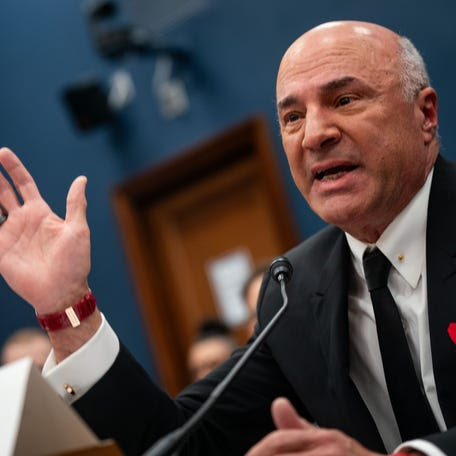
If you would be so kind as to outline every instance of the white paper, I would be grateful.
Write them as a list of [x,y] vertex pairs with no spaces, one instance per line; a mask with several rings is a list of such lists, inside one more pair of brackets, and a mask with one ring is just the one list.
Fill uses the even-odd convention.
[[0,368],[0,456],[41,456],[76,450],[99,445],[99,440],[72,408],[66,405],[41,375],[30,358],[25,358]]
[[247,249],[241,248],[209,261],[206,268],[207,273],[219,312],[224,322],[229,326],[236,326],[244,323],[248,317],[249,313],[242,295],[242,289],[252,270],[252,263],[251,258]]
[[0,455],[13,455],[16,443],[16,439],[21,421],[24,397],[25,399],[28,380],[28,375],[30,368],[31,360],[24,359],[17,362],[6,365],[0,369]]

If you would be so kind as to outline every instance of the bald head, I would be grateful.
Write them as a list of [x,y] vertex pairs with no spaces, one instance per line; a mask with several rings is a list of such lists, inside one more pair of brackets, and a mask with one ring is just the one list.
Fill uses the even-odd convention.
[[387,48],[394,48],[397,44],[399,36],[391,30],[379,25],[365,22],[351,21],[337,21],[321,24],[316,27],[311,29],[299,37],[288,49],[284,56],[284,60],[300,55],[304,49],[313,48],[320,49],[323,47],[332,46],[339,41],[348,42],[355,42],[359,45],[369,45],[374,43],[381,44]]
[[358,37],[376,37],[385,40],[387,39],[395,41],[398,36],[395,32],[385,27],[378,24],[368,22],[351,20],[345,21],[334,21],[323,23],[307,31],[290,46],[290,49],[296,44],[306,39],[316,37],[321,37],[319,38],[330,42],[336,35],[340,38],[349,36]]

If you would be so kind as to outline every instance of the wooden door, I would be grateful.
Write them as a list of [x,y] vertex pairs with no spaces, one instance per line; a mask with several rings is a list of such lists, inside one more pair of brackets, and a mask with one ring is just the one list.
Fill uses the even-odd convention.
[[[213,276],[224,264],[249,261],[252,266],[258,261],[277,256],[297,242],[297,237],[281,182],[265,123],[261,118],[253,118],[181,154],[177,158],[153,168],[117,186],[113,193],[113,200],[138,293],[139,301],[164,387],[173,395],[180,391],[189,381],[186,365],[186,352],[199,323],[209,317],[228,318],[232,310],[221,305],[221,294],[226,294],[229,302],[230,286],[221,291]],[[245,334],[238,330],[238,337],[245,340]]]

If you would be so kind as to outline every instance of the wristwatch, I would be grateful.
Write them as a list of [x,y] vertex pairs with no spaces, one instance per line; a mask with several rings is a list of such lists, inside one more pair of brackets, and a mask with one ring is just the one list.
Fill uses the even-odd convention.
[[76,304],[65,309],[61,312],[40,315],[36,313],[37,318],[40,325],[45,331],[55,331],[71,327],[75,328],[80,325],[80,323],[94,312],[96,307],[96,299],[93,295],[91,289],[77,304]]

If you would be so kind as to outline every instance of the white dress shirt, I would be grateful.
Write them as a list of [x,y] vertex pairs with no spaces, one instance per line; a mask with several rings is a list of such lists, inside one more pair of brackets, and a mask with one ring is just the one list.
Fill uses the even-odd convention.
[[[388,284],[402,315],[416,370],[421,378],[430,404],[441,430],[447,430],[437,398],[431,358],[427,306],[426,259],[425,255],[427,210],[432,174],[431,172],[424,186],[409,204],[385,231],[375,244],[392,263]],[[434,445],[424,440],[414,440],[400,445],[400,435],[390,403],[383,371],[372,306],[363,273],[362,256],[367,245],[347,234],[347,239],[350,247],[354,272],[348,301],[350,334],[350,375],[373,417],[388,451],[412,447],[430,456],[446,456]],[[57,365],[51,352],[43,369],[43,375],[67,403],[71,403],[83,395],[104,375],[113,363],[119,351],[119,340],[104,317],[97,332],[84,346]],[[71,385],[73,394],[69,393],[65,385]]]

